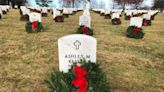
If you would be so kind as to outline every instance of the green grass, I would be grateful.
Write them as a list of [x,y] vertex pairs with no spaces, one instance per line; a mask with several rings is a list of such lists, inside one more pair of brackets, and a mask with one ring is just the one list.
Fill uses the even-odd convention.
[[[122,24],[119,26],[115,26],[111,24],[111,20],[107,19],[95,13],[91,12],[92,20],[92,27],[95,33],[94,37],[96,37],[98,42],[97,54],[97,58],[100,62],[104,72],[106,72],[108,80],[109,80],[111,89],[112,92],[164,92],[164,18],[160,12],[156,17],[154,21],[152,21],[152,26],[148,27],[143,27],[143,29],[146,34],[144,38],[140,40],[133,39],[127,38],[124,34],[130,22],[124,20],[124,18],[122,15]],[[71,18],[65,19],[65,23],[56,23],[52,22],[52,15],[49,14],[49,17],[43,19],[43,24],[45,28],[46,32],[29,34],[25,30],[25,22],[20,21],[20,15],[18,10],[11,10],[8,14],[4,16],[4,19],[0,20],[0,92],[48,92],[47,86],[44,82],[44,80],[49,73],[51,73],[53,67],[58,68],[58,54],[57,41],[60,37],[71,34],[74,34],[79,26],[78,25],[79,21],[79,17],[82,13],[81,11],[75,15],[69,17]]]

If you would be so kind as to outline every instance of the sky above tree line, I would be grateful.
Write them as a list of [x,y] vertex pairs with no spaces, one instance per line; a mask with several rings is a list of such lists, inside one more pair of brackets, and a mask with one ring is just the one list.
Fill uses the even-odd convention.
[[[105,8],[112,8],[113,6],[113,0],[97,0],[98,4],[100,2],[104,2],[105,4]],[[148,6],[148,7],[152,6],[153,0],[144,0],[143,4],[141,5],[144,6]],[[60,7],[59,0],[54,0],[50,6],[52,7],[59,8]],[[30,6],[37,6],[35,0],[28,0]]]

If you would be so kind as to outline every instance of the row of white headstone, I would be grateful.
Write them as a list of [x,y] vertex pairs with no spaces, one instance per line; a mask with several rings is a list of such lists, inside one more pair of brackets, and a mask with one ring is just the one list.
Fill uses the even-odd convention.
[[40,13],[32,12],[29,10],[31,9],[39,11],[41,11],[41,13],[48,13],[49,8],[51,10],[52,10],[53,14],[53,20],[56,16],[60,16],[64,14],[74,14],[72,13],[80,10],[82,9],[78,8],[80,9],[68,8],[63,8],[62,10],[63,12],[60,11],[61,9],[50,8],[44,7],[29,7],[21,6],[20,9],[22,13],[22,15],[29,15],[29,20],[30,22],[37,21],[41,22],[41,14]]
[[21,10],[24,10],[25,8],[39,11],[42,13],[48,13],[48,10],[56,10],[54,9],[61,11],[62,9],[63,12],[61,13],[66,14],[72,14],[75,10],[75,12],[79,10],[83,10],[80,8],[57,8],[43,7],[31,7],[21,6]]
[[[91,28],[91,18],[89,10],[84,10],[83,15],[79,17],[79,26],[83,25],[84,26],[89,27],[87,28]],[[39,13],[32,12],[34,13],[29,13],[29,20],[30,22],[37,21],[42,22],[41,18],[42,20],[41,16],[41,14]],[[55,9],[53,11],[53,18],[57,17],[55,16],[60,16],[61,15],[60,11],[59,11]]]
[[[156,10],[125,10],[126,17],[127,16],[131,16],[131,17],[136,15],[139,14],[144,14],[143,17],[145,19],[146,19],[150,20],[152,16],[153,16],[160,11]],[[93,9],[93,11],[98,12],[100,12],[100,14],[109,15],[113,16],[112,17],[112,19],[116,18],[120,18],[121,13],[122,15],[123,10],[121,9],[116,10],[118,9]]]
[[[133,26],[142,27],[143,21],[143,19],[150,20],[151,20],[152,16],[153,16],[159,12],[158,10],[125,10],[126,17],[127,16],[131,16],[130,22],[130,26]],[[120,14],[121,15],[123,11],[121,10],[111,10],[97,9],[93,9],[93,11],[98,12],[101,14],[104,13],[106,15],[107,14],[111,14],[113,20],[115,18],[120,18]],[[133,17],[133,15],[137,15],[138,14],[144,14],[142,16],[138,17]]]

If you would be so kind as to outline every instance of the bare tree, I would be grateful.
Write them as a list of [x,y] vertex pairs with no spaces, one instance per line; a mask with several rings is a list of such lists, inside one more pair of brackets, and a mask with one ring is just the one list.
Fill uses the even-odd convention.
[[54,0],[35,0],[37,5],[42,6],[48,7],[50,3],[54,2],[52,1]]
[[144,1],[142,0],[114,0],[114,2],[115,2],[122,6],[122,7],[125,11],[125,6],[128,5],[135,5],[136,10],[137,9],[139,5]]
[[153,8],[158,9],[160,9],[162,11],[164,8],[164,0],[154,0],[154,3]]
[[106,5],[104,1],[101,0],[99,4],[99,8],[103,9],[103,7],[104,9]]
[[61,0],[59,1],[63,3],[63,4],[71,7],[71,5],[73,9],[74,8],[76,4],[85,3],[85,1],[89,1],[90,3],[90,0]]
[[90,7],[93,8],[98,8],[99,5],[98,4],[97,0],[90,0]]

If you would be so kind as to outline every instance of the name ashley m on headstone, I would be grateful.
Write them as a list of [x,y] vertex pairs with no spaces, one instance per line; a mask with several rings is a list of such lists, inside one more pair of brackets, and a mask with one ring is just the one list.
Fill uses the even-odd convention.
[[68,72],[68,69],[69,71],[71,64],[77,62],[77,63],[82,59],[84,59],[88,61],[89,59],[92,62],[96,63],[96,54],[97,44],[97,40],[94,38],[90,36],[79,34],[73,34],[75,35],[70,35],[60,38],[58,41],[59,58],[59,68],[61,72]]

